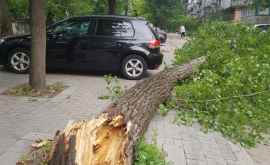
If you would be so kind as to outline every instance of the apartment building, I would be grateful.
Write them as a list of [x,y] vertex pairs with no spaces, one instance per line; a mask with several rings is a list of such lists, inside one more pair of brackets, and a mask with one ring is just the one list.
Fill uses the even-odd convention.
[[187,14],[197,17],[201,19],[210,18],[208,17],[215,16],[221,18],[224,20],[230,20],[236,22],[240,22],[240,21],[254,24],[265,23],[270,23],[270,0],[187,0],[186,3],[186,8]]
[[186,10],[188,14],[196,17],[203,18],[208,16],[213,13],[215,13],[221,10],[223,10],[229,7],[230,5],[230,0],[187,0],[186,3]]
[[231,19],[236,22],[238,22],[240,21],[255,24],[257,24],[270,23],[270,1],[268,0],[232,0],[231,5],[231,7],[227,9],[231,14],[232,15]]

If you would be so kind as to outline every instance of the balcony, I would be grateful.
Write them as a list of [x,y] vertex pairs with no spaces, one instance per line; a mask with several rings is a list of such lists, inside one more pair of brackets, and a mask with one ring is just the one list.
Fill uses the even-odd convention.
[[253,4],[253,0],[231,0],[231,7],[237,7],[248,6]]

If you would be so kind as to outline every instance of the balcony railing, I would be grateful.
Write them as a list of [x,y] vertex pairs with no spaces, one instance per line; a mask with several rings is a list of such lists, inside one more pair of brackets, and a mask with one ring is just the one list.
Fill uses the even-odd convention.
[[254,0],[231,0],[231,7],[235,7],[248,6],[253,4]]

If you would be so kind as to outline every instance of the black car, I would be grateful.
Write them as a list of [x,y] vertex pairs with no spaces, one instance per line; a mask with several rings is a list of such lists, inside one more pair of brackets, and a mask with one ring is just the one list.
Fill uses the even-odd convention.
[[[134,17],[116,16],[87,16],[83,17],[75,17],[64,20],[52,25],[47,28],[47,53],[46,60],[48,69],[64,69],[87,70],[114,71],[120,71],[125,78],[130,79],[141,79],[144,75],[147,69],[156,69],[162,64],[163,56],[160,51],[160,41],[154,31],[146,21]],[[30,55],[31,35],[25,35],[23,36],[13,36],[0,39],[0,64],[4,65],[10,70],[17,73],[24,73],[28,72],[30,64]]]

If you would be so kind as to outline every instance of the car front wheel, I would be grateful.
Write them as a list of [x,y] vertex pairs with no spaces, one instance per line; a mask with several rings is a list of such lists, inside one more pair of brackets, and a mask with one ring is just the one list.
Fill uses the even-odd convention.
[[29,71],[30,67],[30,55],[29,51],[23,48],[17,48],[19,49],[15,49],[11,51],[10,51],[8,59],[8,65],[7,63],[8,69],[9,69],[13,72],[18,73],[27,73]]
[[121,68],[122,73],[125,78],[132,80],[140,80],[145,74],[147,69],[147,65],[145,59],[142,57],[138,55],[129,55],[123,60]]

